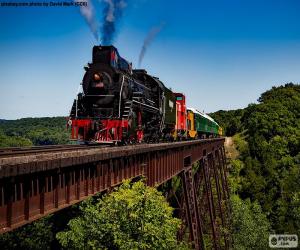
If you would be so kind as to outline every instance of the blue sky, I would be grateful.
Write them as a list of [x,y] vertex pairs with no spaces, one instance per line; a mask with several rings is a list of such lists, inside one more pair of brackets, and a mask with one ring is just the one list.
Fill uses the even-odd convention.
[[[114,45],[118,48],[121,55],[136,65],[144,39],[151,28],[165,21],[165,26],[148,49],[142,65],[149,73],[158,76],[166,85],[175,91],[186,93],[188,105],[206,112],[242,108],[256,101],[260,94],[269,88],[289,82],[300,83],[300,0],[260,0],[188,1],[130,0],[118,26]],[[67,116],[84,73],[83,67],[91,58],[91,49],[96,42],[88,26],[76,7],[17,7],[0,7],[0,118],[13,119],[24,117]],[[101,23],[103,2],[93,0],[97,14],[97,18]]]

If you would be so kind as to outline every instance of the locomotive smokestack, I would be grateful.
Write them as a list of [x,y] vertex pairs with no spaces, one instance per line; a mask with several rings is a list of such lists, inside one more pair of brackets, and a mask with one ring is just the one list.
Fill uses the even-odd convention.
[[[80,6],[80,12],[81,14],[85,19],[92,32],[94,36],[97,41],[99,40],[98,31],[99,26],[95,16],[94,8],[92,3],[91,0],[85,0],[85,1],[87,5],[85,6]],[[81,0],[74,0],[74,2],[78,2]]]
[[115,35],[116,29],[116,23],[119,21],[123,14],[123,11],[127,5],[126,1],[124,0],[103,0],[105,4],[105,6],[103,11],[103,15],[104,21],[103,19],[102,34],[102,44],[104,45],[108,45],[112,43]]
[[138,65],[140,68],[143,59],[145,55],[147,49],[152,42],[155,38],[157,34],[161,31],[165,24],[163,21],[159,26],[154,27],[150,30],[145,39],[142,47],[141,50],[139,57]]

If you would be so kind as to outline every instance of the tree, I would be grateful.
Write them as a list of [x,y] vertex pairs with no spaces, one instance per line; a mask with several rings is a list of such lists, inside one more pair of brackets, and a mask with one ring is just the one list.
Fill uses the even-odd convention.
[[154,188],[148,187],[141,181],[131,184],[126,180],[116,191],[98,200],[94,205],[91,199],[81,205],[82,216],[73,219],[68,223],[69,227],[69,231],[59,232],[56,237],[63,247],[74,249],[175,249],[187,246],[182,243],[178,243],[176,239],[176,235],[181,223],[179,219],[172,217],[173,210],[167,203],[162,195]]
[[[234,140],[240,153],[238,161],[233,161],[231,165],[231,179],[232,189],[243,199],[249,198],[252,202],[257,201],[268,218],[273,230],[277,233],[289,233],[293,234],[300,231],[300,218],[298,215],[300,204],[300,104],[300,85],[290,83],[283,86],[275,87],[261,94],[257,104],[252,104],[240,112],[236,111],[220,111],[215,113],[216,117],[230,129],[234,128],[234,118],[239,117],[242,124],[237,127],[243,129],[242,133],[234,136]],[[229,131],[227,128],[227,136]]]
[[2,132],[4,131],[0,130],[0,147],[9,147],[26,146],[32,146],[32,142],[28,139],[18,136],[7,136]]
[[236,134],[237,133],[242,131],[242,124],[241,119],[244,113],[244,111],[243,109],[239,109],[237,110],[230,110],[228,111],[220,110],[214,113],[208,114],[214,119],[215,119],[224,130],[226,136],[232,136]]
[[[66,128],[66,118],[62,117],[54,117],[52,118],[46,117],[42,118],[24,118],[16,120],[2,120],[0,123],[0,128],[5,136],[11,138],[10,142],[8,146],[19,146],[18,141],[13,139],[15,138],[22,141],[26,141],[30,143],[30,144],[39,145],[65,144],[69,142],[70,132]],[[3,140],[1,137],[0,141]]]
[[232,213],[232,229],[233,245],[233,249],[241,250],[252,249],[263,250],[268,248],[268,239],[270,232],[270,226],[268,221],[265,215],[262,211],[261,208],[257,202],[251,203],[249,199],[244,201],[236,195],[232,195],[231,199]]
[[24,226],[15,230],[11,232],[0,235],[0,249],[5,250],[17,250],[21,249],[36,250],[42,249],[46,250],[50,249],[51,244],[53,239],[51,216],[47,216],[32,223]]

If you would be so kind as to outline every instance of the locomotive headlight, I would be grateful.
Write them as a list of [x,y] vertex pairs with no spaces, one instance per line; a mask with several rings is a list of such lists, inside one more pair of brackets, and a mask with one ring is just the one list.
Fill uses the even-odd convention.
[[95,73],[94,76],[94,80],[98,82],[99,81],[103,81],[103,76],[99,73]]
[[96,71],[97,72],[93,72],[93,74],[91,76],[90,84],[91,88],[98,89],[98,90],[102,89],[101,92],[104,89],[108,89],[111,83],[112,83],[112,79],[110,75],[106,72],[102,72]]
[[95,73],[93,79],[94,77],[94,87],[99,88],[104,88],[104,82],[103,84],[104,79],[103,75],[100,73]]
[[94,74],[94,79],[95,81],[99,81],[100,79],[100,78],[99,74],[95,73],[97,74]]

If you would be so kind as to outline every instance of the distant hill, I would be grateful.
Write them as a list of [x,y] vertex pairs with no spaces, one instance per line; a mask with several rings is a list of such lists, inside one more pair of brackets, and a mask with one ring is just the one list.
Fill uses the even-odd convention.
[[69,142],[69,133],[66,128],[66,121],[65,117],[45,117],[43,118],[26,118],[14,120],[0,120],[0,146],[4,147],[7,146],[47,145],[56,144],[65,144]]

